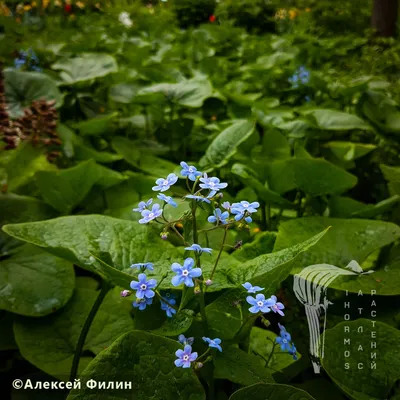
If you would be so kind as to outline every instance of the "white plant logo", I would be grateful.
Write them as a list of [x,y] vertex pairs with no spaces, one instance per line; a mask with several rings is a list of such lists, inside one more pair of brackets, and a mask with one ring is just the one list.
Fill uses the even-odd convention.
[[[326,293],[329,286],[338,276],[349,275],[362,275],[371,273],[375,271],[364,272],[357,261],[353,260],[347,265],[345,269],[328,264],[318,264],[309,266],[305,268],[299,273],[294,276],[293,290],[297,298],[305,307],[310,336],[310,344],[309,348],[315,373],[319,374],[321,366],[320,360],[324,358],[324,352],[325,332],[328,306],[332,303],[328,299]],[[323,333],[321,342],[320,323],[321,314],[324,314]]]

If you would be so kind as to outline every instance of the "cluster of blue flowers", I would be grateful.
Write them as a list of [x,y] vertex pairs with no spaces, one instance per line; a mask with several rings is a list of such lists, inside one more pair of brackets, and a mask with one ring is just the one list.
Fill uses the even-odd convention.
[[291,342],[291,337],[290,333],[287,332],[284,326],[279,323],[278,324],[278,325],[280,329],[280,334],[281,335],[276,338],[276,343],[280,345],[282,351],[286,351],[292,356],[294,360],[298,360],[297,354],[297,350],[293,342]]
[[307,84],[310,80],[310,71],[307,70],[304,66],[300,66],[296,71],[289,79],[288,81],[292,84],[292,88],[294,88],[294,89],[298,88],[300,84]]
[[[183,335],[179,335],[178,340],[184,346],[184,350],[180,349],[175,352],[176,357],[175,364],[178,367],[187,368],[191,368],[191,363],[196,361],[198,358],[198,353],[192,351],[192,345],[194,341],[194,337],[187,338]],[[214,348],[222,352],[221,342],[222,342],[220,338],[211,339],[207,337],[202,337],[203,341],[209,344],[209,349]],[[204,364],[201,362],[196,362],[196,369],[201,368]],[[203,354],[204,356],[207,352]]]
[[[133,263],[131,267],[139,270],[138,278],[130,283],[131,289],[135,291],[136,299],[133,303],[133,307],[142,310],[153,303],[153,299],[157,296],[161,304],[161,309],[166,312],[167,317],[171,318],[177,312],[176,299],[172,294],[160,294],[157,290],[157,280],[148,278],[145,272],[154,270],[154,265],[150,262]],[[172,197],[164,193],[178,182],[178,176],[172,173],[165,178],[158,178],[151,190],[158,192],[157,197],[164,204],[153,203],[153,199],[141,201],[133,211],[141,213],[139,223],[144,224],[154,221],[163,223],[166,227],[161,235],[164,240],[168,236],[167,228],[175,223],[166,220],[163,214],[164,206],[169,205],[177,208],[177,204]],[[171,280],[172,286],[177,287],[183,285],[187,287],[195,287],[195,293],[199,293],[201,284],[208,286],[212,284],[211,278],[206,280],[202,277],[203,273],[201,268],[200,257],[203,253],[212,254],[212,248],[202,247],[197,243],[189,244],[184,241],[186,251],[194,252],[194,257],[188,257],[184,260],[182,265],[177,262],[172,263],[171,269],[174,274]],[[210,204],[215,197],[223,197],[218,193],[229,185],[216,177],[211,177],[182,161],[180,175],[187,178],[187,185],[191,193],[183,198]],[[252,216],[261,205],[257,202],[240,201],[231,204],[225,200],[208,218],[208,222],[227,229],[229,225],[244,221],[248,223],[252,223]],[[286,307],[273,295],[266,299],[263,293],[258,293],[265,289],[247,282],[242,285],[250,295],[255,293],[255,297],[249,295],[246,299],[250,306],[249,312],[253,314],[262,314],[272,312],[284,316],[282,310]],[[193,338],[187,338],[183,335],[179,335],[179,342],[185,347],[176,351],[176,358],[175,363],[176,367],[189,368],[195,361],[195,368],[200,368],[203,364],[199,359],[197,352],[192,351]],[[290,341],[290,335],[281,329],[281,336],[276,339],[281,347],[292,354],[296,353],[295,345],[289,345],[283,340]],[[205,354],[212,348],[222,352],[221,339],[204,337],[203,341],[210,346]],[[131,291],[125,290],[120,293],[124,297],[131,295]],[[193,182],[192,189],[189,183]]]
[[14,60],[14,65],[16,69],[21,69],[25,66],[28,70],[37,71],[42,71],[42,70],[39,66],[39,60],[37,56],[34,51],[31,48],[27,51],[19,51],[17,56]]

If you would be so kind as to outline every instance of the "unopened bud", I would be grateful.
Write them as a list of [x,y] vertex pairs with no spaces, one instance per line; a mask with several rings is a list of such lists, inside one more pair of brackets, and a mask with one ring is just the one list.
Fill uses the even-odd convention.
[[121,297],[127,297],[131,295],[131,291],[127,290],[122,290],[120,293]]
[[212,281],[211,279],[207,279],[205,282],[206,287],[207,286],[211,286],[213,282]]
[[194,292],[196,294],[200,294],[201,292],[200,287],[195,287]]
[[201,369],[202,368],[204,364],[200,362],[197,362],[195,365],[195,369]]
[[160,235],[161,239],[165,240],[169,239],[168,238],[169,233],[165,231],[162,231]]

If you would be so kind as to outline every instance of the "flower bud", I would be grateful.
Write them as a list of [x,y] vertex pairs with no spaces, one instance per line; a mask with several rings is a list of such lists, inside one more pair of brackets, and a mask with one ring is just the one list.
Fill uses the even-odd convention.
[[204,364],[200,362],[197,362],[195,365],[195,369],[199,369],[203,367]]
[[195,287],[194,292],[196,295],[201,293],[201,291],[200,287],[196,286],[198,287]]
[[131,295],[131,291],[127,290],[124,290],[120,292],[121,297],[127,297]]
[[211,286],[213,282],[212,281],[211,279],[207,279],[205,282],[206,287],[207,286]]
[[168,238],[169,233],[166,231],[162,231],[160,235],[161,239],[165,240],[169,239]]

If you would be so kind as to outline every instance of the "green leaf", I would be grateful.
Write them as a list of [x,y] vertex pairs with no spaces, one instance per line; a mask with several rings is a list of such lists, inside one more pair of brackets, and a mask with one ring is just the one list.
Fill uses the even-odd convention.
[[[65,307],[58,313],[38,319],[17,317],[14,324],[15,337],[22,356],[32,364],[49,374],[62,380],[67,380],[69,375],[78,339],[85,321],[99,292],[91,288],[78,287]],[[82,350],[98,354],[113,343],[117,338],[125,332],[133,329],[133,320],[130,316],[131,301],[120,296],[120,289],[115,288],[107,294],[94,319]],[[79,374],[88,364],[93,357],[83,356],[80,361]]]
[[214,361],[215,370],[214,371],[214,379],[227,379],[235,383],[246,386],[261,382],[274,382],[270,372],[272,371],[264,367],[265,362],[258,357],[247,353],[237,347],[231,346],[224,346],[222,342],[223,349],[222,353],[217,352]]
[[43,150],[38,147],[33,147],[31,143],[27,142],[23,142],[16,149],[7,151],[8,152],[2,154],[0,160],[0,166],[4,166],[7,176],[8,191],[12,192],[16,192],[23,187],[31,182],[34,175],[37,171],[53,171],[58,169],[54,165],[49,163],[46,157],[43,153]]
[[116,381],[132,382],[132,389],[121,390],[117,392],[113,389],[88,389],[85,384],[81,384],[81,389],[73,389],[68,396],[68,400],[108,400],[115,397],[118,392],[118,399],[134,400],[163,399],[170,399],[177,398],[195,400],[205,400],[205,394],[203,388],[193,370],[177,368],[174,364],[175,352],[182,347],[178,342],[162,337],[141,331],[132,331],[122,336],[107,349],[97,356],[85,370],[80,377],[81,381],[85,382],[90,379],[107,382]]
[[383,174],[385,178],[389,183],[388,184],[389,190],[392,195],[400,195],[400,167],[394,167],[381,164],[380,167]]
[[116,60],[111,56],[107,54],[93,53],[81,53],[80,56],[73,58],[68,58],[53,64],[52,68],[56,70],[61,70],[60,77],[62,80],[62,85],[72,85],[83,82],[87,82],[107,75],[114,72],[117,72],[118,68]]
[[[323,367],[338,386],[353,398],[362,400],[371,399],[375,400],[389,398],[389,393],[393,385],[400,377],[400,331],[382,322],[363,319],[339,323],[334,328],[325,330],[325,337],[324,358],[322,359]],[[338,343],[343,343],[344,338],[349,338],[350,342],[343,351],[338,351]],[[343,333],[345,325],[350,328],[350,333]],[[351,357],[344,357],[345,350],[349,350]],[[376,342],[376,348],[371,349],[371,342]],[[371,362],[376,362],[376,369],[371,368]],[[376,359],[371,359],[371,353],[376,353]],[[363,364],[363,369],[358,368],[359,364]],[[362,333],[357,330],[361,327]],[[348,362],[348,369],[345,368]]]
[[355,129],[368,130],[372,130],[372,127],[362,119],[355,115],[344,112],[331,109],[311,109],[303,113],[314,118],[318,128],[322,129],[331,130],[351,130]]
[[269,189],[262,184],[258,179],[255,172],[250,168],[242,164],[236,163],[232,166],[232,173],[238,176],[241,181],[247,186],[251,187],[257,193],[258,197],[266,203],[281,206],[285,206],[290,208],[294,206],[287,200],[283,198],[277,193]]
[[[2,211],[0,214],[0,226],[12,223],[36,221],[48,219],[57,216],[54,210],[43,202],[33,197],[21,196],[9,193],[5,194],[0,193],[0,208]],[[0,248],[3,255],[8,253],[10,249],[20,244],[13,238],[3,232],[0,232]]]
[[289,159],[291,156],[291,149],[288,141],[282,133],[276,129],[269,129],[264,132],[264,134],[262,146],[256,147],[252,153],[252,157],[254,161],[259,164],[267,164],[272,161],[276,160],[280,160]]
[[360,158],[374,150],[377,146],[372,144],[356,143],[350,142],[336,141],[332,141],[325,144],[324,146],[330,149],[335,156],[339,159],[343,161],[351,161]]
[[306,193],[312,196],[341,193],[355,186],[357,182],[357,177],[351,174],[331,163],[323,159],[316,159],[298,158],[287,161],[292,167],[294,171],[294,179],[297,187]]
[[[263,329],[257,327],[253,327],[250,334],[249,353],[252,353],[256,355],[260,355],[264,358],[259,357],[263,360],[268,360],[272,351],[275,340],[277,335],[269,330]],[[268,364],[268,366],[274,371],[280,371],[287,367],[295,362],[292,356],[287,352],[282,352],[279,346],[276,346],[274,352]],[[299,360],[302,356],[297,352]]]
[[241,261],[247,261],[255,258],[261,255],[272,252],[277,235],[277,233],[268,231],[269,232],[263,232],[257,235],[254,241],[250,243],[246,243],[241,249],[234,252],[233,255],[235,258]]
[[207,78],[200,77],[180,82],[175,84],[169,83],[162,83],[139,90],[138,95],[141,95],[157,93],[161,93],[170,101],[186,107],[198,108],[202,106],[204,101],[205,100],[212,95],[212,86],[210,82]]
[[218,135],[208,147],[204,156],[200,160],[199,165],[202,167],[206,166],[219,167],[223,165],[235,154],[237,147],[251,136],[255,127],[254,121],[241,120],[243,121],[236,122],[227,128]]
[[194,315],[194,311],[187,309],[183,309],[176,314],[171,318],[167,318],[167,320],[162,324],[160,328],[152,331],[152,333],[162,336],[173,336],[175,337],[187,331],[190,327],[193,321]]
[[15,341],[13,329],[13,314],[9,312],[6,312],[1,315],[0,319],[0,323],[2,327],[2,333],[0,336],[0,351],[9,350],[17,350],[18,347]]
[[89,160],[74,167],[54,172],[46,171],[37,172],[35,177],[37,185],[44,200],[54,208],[62,213],[68,214],[78,205],[79,205],[89,192],[93,185],[97,182],[99,178],[97,166],[94,161]]
[[118,113],[114,112],[106,115],[102,115],[86,120],[81,121],[73,125],[73,128],[79,131],[82,136],[99,136],[107,134],[111,132]]
[[43,99],[56,101],[55,106],[57,108],[61,106],[63,102],[63,98],[55,82],[48,76],[42,73],[36,72],[26,72],[13,69],[7,69],[4,71],[5,85],[5,96],[9,113],[12,118],[17,118],[23,115],[24,108],[30,106],[33,101]]
[[[296,219],[285,222],[280,225],[278,236],[274,246],[275,251],[285,248],[319,231],[327,226],[331,226],[331,230],[321,240],[318,244],[300,256],[295,265],[294,273],[300,272],[301,269],[310,265],[327,264],[344,268],[354,259],[360,264],[373,252],[394,241],[400,237],[400,229],[397,225],[387,222],[362,219],[342,219],[318,217]],[[399,265],[395,263],[368,275],[360,275],[348,278],[344,277],[338,277],[328,286],[336,289],[357,292],[361,287],[366,290],[373,289],[377,290],[377,294],[383,295],[398,294],[398,279],[394,277],[398,272]],[[382,278],[384,283],[378,281]]]
[[41,316],[53,313],[65,305],[72,295],[75,284],[75,278],[73,265],[69,262],[43,251],[43,250],[30,245],[24,245],[14,254],[2,261],[0,268],[0,308],[14,313],[29,316]]
[[284,399],[291,400],[315,400],[308,393],[300,389],[298,389],[292,386],[280,384],[257,384],[241,389],[235,392],[229,399],[230,400],[280,400]]
[[[150,261],[155,264],[154,278],[160,280],[165,273],[173,274],[170,269],[172,263],[182,260],[182,252],[167,241],[163,241],[155,230],[135,222],[117,219],[100,215],[87,215],[63,217],[41,222],[10,225],[3,227],[4,231],[16,238],[20,239],[44,248],[57,255],[79,265],[83,268],[105,277],[122,287],[128,287],[135,272],[129,265],[137,262]],[[165,279],[161,285],[162,288],[173,288],[170,279]],[[91,258],[91,253],[107,263],[107,265]],[[151,253],[151,260],[147,259]]]

